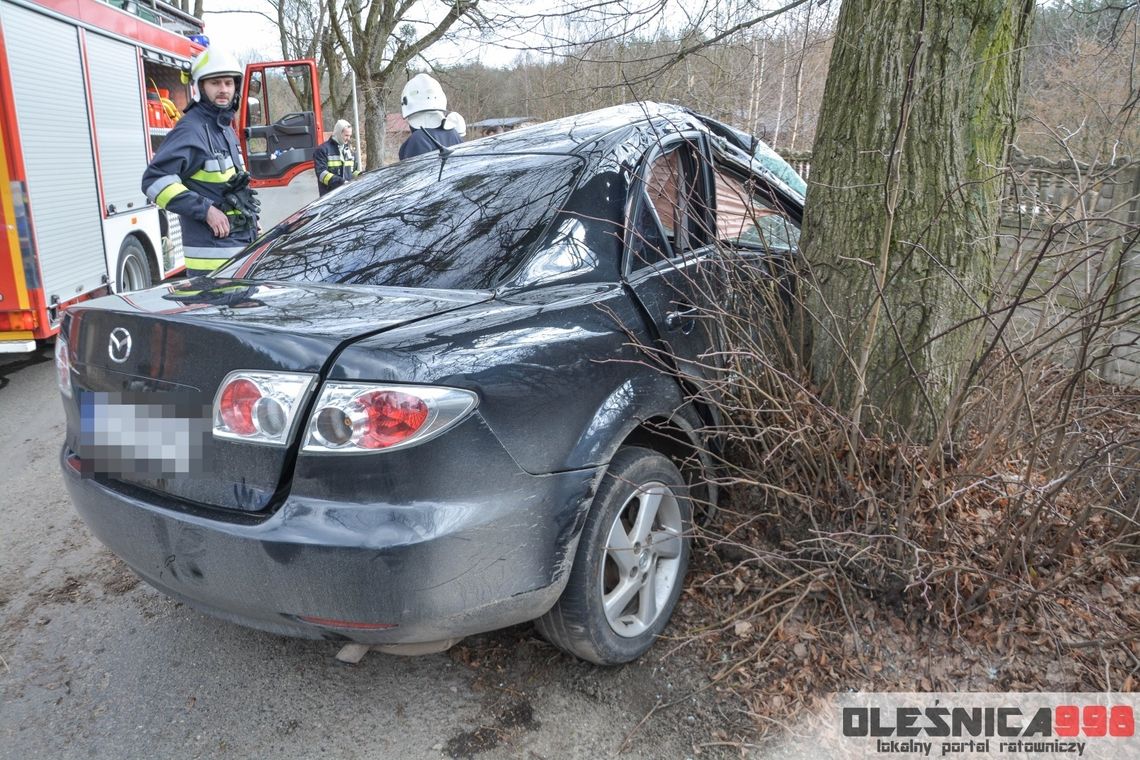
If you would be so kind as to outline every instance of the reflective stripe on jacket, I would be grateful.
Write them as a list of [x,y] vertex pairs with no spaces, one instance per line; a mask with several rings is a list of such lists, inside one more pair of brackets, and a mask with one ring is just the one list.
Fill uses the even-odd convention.
[[216,238],[205,220],[210,205],[221,207],[226,183],[245,167],[231,123],[233,114],[232,110],[223,111],[211,103],[199,102],[190,107],[163,141],[143,175],[142,188],[149,200],[181,217],[183,245],[188,248],[239,248],[252,240],[255,234],[254,226],[240,231],[232,231],[227,238]]
[[347,150],[342,152],[341,146],[331,137],[314,150],[314,168],[318,181],[318,192],[322,195],[352,179],[356,175],[354,158],[351,152]]
[[186,275],[190,277],[207,274],[217,269],[242,250],[242,246],[221,247],[214,246],[210,247],[184,246],[184,252],[186,271]]

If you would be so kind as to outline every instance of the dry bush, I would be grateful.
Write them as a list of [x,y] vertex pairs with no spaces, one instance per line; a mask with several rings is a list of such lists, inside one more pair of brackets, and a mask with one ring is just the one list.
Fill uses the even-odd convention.
[[[937,690],[1132,690],[1140,670],[1140,392],[1111,382],[1140,359],[1140,266],[1136,262],[1137,165],[1061,169],[1044,179],[1037,170],[1010,178],[1014,185],[1001,229],[1003,255],[991,301],[977,319],[958,328],[976,331],[980,355],[947,414],[945,439],[930,441],[889,440],[852,434],[852,422],[819,399],[804,358],[813,319],[803,306],[810,282],[790,276],[784,260],[730,247],[688,272],[685,298],[703,301],[699,326],[719,348],[700,358],[704,384],[679,371],[696,401],[718,412],[704,432],[717,465],[722,507],[701,529],[694,588],[682,605],[683,628],[675,647],[700,647],[715,669],[710,688],[734,690],[742,702],[741,715],[763,728],[774,728],[816,695],[851,688]],[[667,348],[643,347],[655,365],[669,365]]]

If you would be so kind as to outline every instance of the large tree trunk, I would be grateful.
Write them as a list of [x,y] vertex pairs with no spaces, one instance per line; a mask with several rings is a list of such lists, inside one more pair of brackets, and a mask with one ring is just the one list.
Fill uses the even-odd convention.
[[841,9],[813,155],[803,246],[818,288],[809,298],[809,310],[817,319],[812,357],[814,370],[825,395],[865,430],[877,422],[897,423],[896,431],[928,439],[941,432],[955,383],[976,356],[978,332],[991,281],[1003,171],[1014,124],[1021,55],[1034,5],[1031,0],[845,0]]

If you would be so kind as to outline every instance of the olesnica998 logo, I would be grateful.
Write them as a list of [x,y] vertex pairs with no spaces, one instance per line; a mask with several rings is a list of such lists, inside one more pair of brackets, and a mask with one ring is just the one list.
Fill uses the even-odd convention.
[[887,754],[919,754],[927,756],[941,756],[963,754],[1035,754],[1072,753],[1083,757],[1089,740],[1129,739],[1135,736],[1135,718],[1133,705],[1063,704],[1026,710],[1017,706],[949,706],[937,703],[928,706],[866,707],[844,707],[842,711],[842,735],[847,738],[875,739],[875,752]]

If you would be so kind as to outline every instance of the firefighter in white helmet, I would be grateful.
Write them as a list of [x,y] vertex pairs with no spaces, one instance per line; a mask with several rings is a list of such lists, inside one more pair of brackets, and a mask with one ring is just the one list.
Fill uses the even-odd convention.
[[183,81],[190,81],[194,101],[161,144],[143,175],[142,188],[151,202],[180,216],[187,275],[194,276],[211,272],[253,240],[256,234],[258,204],[252,190],[232,123],[241,91],[242,69],[236,58],[225,51],[210,48],[195,56]]
[[462,142],[466,127],[464,118],[456,112],[446,113],[447,104],[446,97],[438,81],[427,74],[419,73],[405,84],[401,97],[402,113],[413,131],[401,146],[399,156],[401,160],[425,153],[450,147]]

